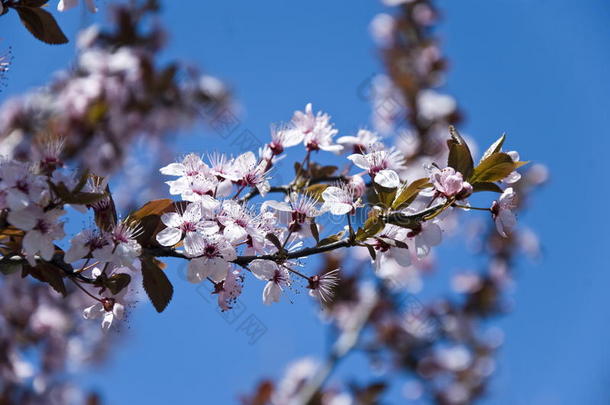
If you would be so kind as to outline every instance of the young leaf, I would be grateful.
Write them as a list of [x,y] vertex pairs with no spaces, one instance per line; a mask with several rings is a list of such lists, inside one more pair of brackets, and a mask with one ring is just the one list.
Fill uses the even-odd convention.
[[57,23],[52,15],[48,12],[37,7],[30,7],[18,5],[14,7],[18,14],[23,24],[30,32],[36,38],[48,44],[64,44],[68,42],[68,40]]
[[369,215],[362,228],[358,229],[356,236],[356,241],[362,241],[370,237],[375,235],[383,230],[385,223],[379,218],[378,211],[373,210]]
[[321,246],[327,245],[338,241],[342,239],[345,234],[345,231],[341,231],[337,233],[321,240],[320,241],[316,246],[320,247]]
[[413,229],[418,226],[423,221],[433,218],[441,212],[447,206],[443,203],[442,203],[412,214],[406,214],[402,212],[392,212],[384,217],[385,222],[405,228]]
[[480,183],[475,183],[473,186],[473,192],[477,192],[488,191],[493,192],[502,193],[503,191],[498,185],[492,182],[478,182]]
[[403,187],[398,190],[397,195],[393,203],[391,208],[395,210],[404,208],[411,204],[415,199],[421,190],[428,188],[432,186],[428,178],[422,178],[414,181],[407,186]]
[[472,156],[468,146],[465,141],[453,126],[450,126],[449,129],[451,137],[447,142],[449,148],[448,165],[463,175],[464,179],[469,179],[473,171],[474,164]]
[[391,206],[396,196],[397,192],[397,188],[392,189],[381,186],[377,183],[373,183],[376,193],[374,196],[374,200],[376,204],[384,208],[387,208]]
[[487,158],[493,154],[496,153],[500,152],[506,137],[506,135],[504,134],[490,146],[483,155],[479,163],[480,163]]
[[158,313],[163,312],[171,300],[173,295],[173,286],[162,269],[163,263],[155,258],[149,257],[143,257],[141,260],[142,267],[141,269],[143,277],[143,286],[148,296]]
[[470,181],[473,185],[479,182],[495,182],[503,179],[516,169],[517,166],[509,155],[505,153],[499,152],[491,155],[484,160],[475,168]]

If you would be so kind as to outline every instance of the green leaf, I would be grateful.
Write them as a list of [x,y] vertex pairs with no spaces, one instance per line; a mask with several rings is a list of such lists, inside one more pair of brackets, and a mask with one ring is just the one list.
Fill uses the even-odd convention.
[[143,277],[143,286],[150,300],[158,313],[163,312],[171,300],[173,295],[173,286],[162,269],[163,263],[155,258],[149,257],[145,257],[141,259],[142,267],[141,269]]
[[495,182],[503,179],[516,169],[517,165],[513,161],[511,157],[507,154],[502,152],[498,152],[491,155],[484,160],[475,168],[472,176],[469,182],[473,185],[479,182]]
[[406,214],[402,212],[392,212],[382,218],[387,223],[410,229],[414,229],[422,222],[433,218],[442,212],[446,208],[446,204],[442,203],[437,205],[412,214]]
[[404,208],[410,205],[415,199],[421,190],[428,188],[432,186],[428,178],[422,178],[411,182],[408,186],[404,186],[398,190],[397,195],[393,203],[391,208],[396,210]]
[[372,210],[369,214],[369,216],[363,225],[363,227],[359,229],[356,234],[356,240],[361,241],[365,240],[377,234],[382,231],[385,225],[383,221],[379,218],[379,214],[377,210]]
[[321,246],[327,245],[338,241],[342,239],[345,234],[345,231],[341,231],[337,233],[325,238],[321,240],[320,241],[316,246],[320,247]]
[[478,182],[480,183],[475,183],[473,186],[473,192],[477,192],[488,191],[493,192],[502,193],[503,191],[498,185],[492,182]]
[[452,125],[449,129],[451,137],[447,142],[449,149],[448,166],[463,174],[464,179],[469,179],[473,171],[474,165],[472,155],[466,142]]
[[48,44],[64,44],[68,42],[68,40],[57,23],[52,15],[46,11],[36,7],[30,7],[18,5],[14,7],[18,14],[23,24],[30,32],[36,38]]
[[389,208],[392,204],[396,196],[397,192],[397,188],[392,189],[381,186],[377,183],[373,183],[376,192],[373,196],[375,205],[378,205],[383,208]]
[[506,137],[505,133],[500,138],[495,141],[486,151],[481,158],[479,163],[481,162],[493,154],[496,153],[500,152]]

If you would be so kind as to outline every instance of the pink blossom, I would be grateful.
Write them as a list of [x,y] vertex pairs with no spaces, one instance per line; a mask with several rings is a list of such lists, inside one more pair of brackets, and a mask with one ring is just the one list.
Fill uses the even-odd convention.
[[261,280],[268,281],[263,290],[263,300],[264,304],[269,305],[274,302],[279,302],[281,293],[286,287],[290,285],[290,275],[287,269],[270,260],[263,260],[257,259],[250,263],[249,268],[256,277]]
[[340,270],[339,268],[331,270],[321,275],[316,275],[311,277],[307,286],[310,296],[317,298],[322,302],[326,302],[330,301],[334,293],[334,288],[339,284],[339,274]]
[[196,203],[190,203],[183,213],[175,212],[166,213],[161,216],[161,220],[166,227],[156,235],[156,240],[163,246],[174,246],[185,236],[184,241],[184,245],[186,253],[193,256],[198,254],[196,248],[202,244],[202,238],[201,229],[211,233],[215,231],[211,223],[208,227],[208,222],[202,220],[202,212],[201,205]]
[[36,205],[31,205],[22,210],[14,211],[9,212],[7,220],[10,224],[26,232],[23,242],[23,250],[25,251],[27,260],[31,265],[35,265],[35,255],[39,253],[41,258],[47,261],[51,260],[55,251],[54,242],[64,237],[63,223],[58,219],[65,214],[65,210],[57,209],[46,211]]
[[199,252],[199,256],[190,260],[188,267],[187,279],[193,283],[198,283],[209,277],[217,283],[226,277],[230,267],[230,261],[235,260],[236,254],[234,247],[222,236],[216,234],[198,239],[197,245],[194,250]]
[[362,204],[357,196],[357,190],[348,183],[341,183],[338,187],[334,186],[330,186],[323,191],[322,196],[324,203],[322,206],[322,211],[329,211],[334,215],[343,215],[348,214],[353,215],[356,213],[356,209],[362,206]]
[[228,272],[225,280],[216,285],[216,289],[214,293],[218,295],[218,304],[222,311],[230,310],[234,304],[241,293],[243,288],[242,281],[243,283],[243,278],[239,271],[235,270]]
[[498,200],[493,202],[491,207],[492,215],[495,221],[497,230],[500,235],[504,237],[508,236],[516,225],[516,218],[513,211],[516,207],[516,194],[510,186],[502,194]]
[[451,197],[455,196],[465,188],[471,191],[471,187],[469,183],[464,181],[462,173],[456,171],[451,167],[447,167],[441,170],[433,166],[430,170],[430,180],[437,191],[446,197]]

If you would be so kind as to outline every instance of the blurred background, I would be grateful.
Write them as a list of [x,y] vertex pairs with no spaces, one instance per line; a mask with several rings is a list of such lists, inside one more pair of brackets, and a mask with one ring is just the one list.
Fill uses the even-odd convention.
[[[483,147],[506,131],[509,145],[519,151],[522,159],[545,164],[551,175],[549,184],[532,198],[531,207],[519,219],[520,226],[533,229],[541,242],[541,256],[519,260],[511,314],[494,323],[504,331],[504,342],[485,404],[607,404],[610,400],[610,350],[610,301],[605,207],[610,194],[604,173],[609,142],[610,46],[610,6],[603,0],[576,2],[565,0],[445,0],[436,2],[443,16],[437,31],[451,66],[443,91],[457,98],[466,119],[461,129]],[[382,68],[369,28],[372,18],[385,8],[374,1],[329,2],[317,0],[296,4],[276,0],[230,3],[212,0],[203,2],[163,2],[162,19],[170,34],[164,58],[182,58],[202,66],[230,87],[239,106],[240,126],[265,141],[271,123],[289,120],[294,110],[302,110],[307,102],[331,114],[341,135],[353,134],[358,128],[371,126],[371,106],[361,90]],[[220,314],[205,288],[189,284],[182,277],[180,263],[171,261],[168,273],[177,291],[167,311],[159,315],[144,301],[121,331],[125,336],[106,364],[78,377],[85,386],[99,390],[108,404],[140,403],[143,397],[148,405],[172,403],[233,404],[263,376],[279,377],[291,360],[306,356],[323,356],[329,344],[324,328],[320,327],[315,303],[302,294],[289,293],[279,305],[262,306],[259,287],[245,288],[237,315]],[[65,68],[74,57],[74,41],[64,46],[47,46],[33,39],[14,18],[3,18],[0,28],[1,47],[11,46],[14,59],[0,101],[49,81],[55,71]],[[447,276],[478,265],[462,240],[451,240],[437,251],[438,274],[426,279],[420,295],[449,289]],[[176,153],[235,150],[237,141],[201,126],[175,140]],[[94,22],[104,22],[107,3],[101,1],[99,14],[87,14],[80,8],[57,16],[67,36],[72,40],[80,29]],[[364,359],[355,354],[340,366],[337,377],[360,378],[371,373]],[[260,322],[261,332],[254,339],[239,326],[252,316]],[[394,391],[385,398],[390,403],[403,403],[402,391]]]

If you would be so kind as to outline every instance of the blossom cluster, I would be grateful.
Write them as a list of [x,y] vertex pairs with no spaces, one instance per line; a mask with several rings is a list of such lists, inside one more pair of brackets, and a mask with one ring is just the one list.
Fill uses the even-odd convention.
[[[302,111],[296,111],[289,124],[272,129],[271,140],[256,153],[251,150],[235,157],[217,153],[204,157],[190,153],[180,161],[161,168],[161,174],[176,177],[168,182],[170,195],[181,196],[175,211],[163,213],[159,218],[164,227],[156,235],[157,244],[169,248],[181,248],[188,261],[188,280],[195,283],[210,281],[214,283],[220,306],[225,311],[243,290],[244,269],[267,283],[263,290],[263,301],[267,304],[279,301],[281,292],[292,285],[293,277],[304,278],[311,294],[328,300],[338,273],[335,269],[321,276],[307,276],[300,271],[302,246],[312,244],[314,250],[330,243],[343,241],[346,246],[362,247],[369,252],[378,276],[385,278],[395,276],[395,269],[405,269],[425,258],[442,239],[442,220],[454,208],[470,209],[467,199],[475,190],[463,174],[452,167],[441,168],[432,164],[428,169],[428,177],[409,183],[400,173],[408,172],[406,160],[395,148],[386,146],[376,134],[364,129],[353,136],[334,137],[338,132],[325,112],[314,113],[311,103]],[[275,165],[287,148],[302,145],[305,155],[302,165],[297,165],[295,179],[287,185],[272,189],[270,182]],[[511,202],[514,197],[512,189],[508,187],[491,208],[485,208],[496,220],[500,232],[506,237],[514,225]],[[342,175],[332,177],[335,167],[322,177],[316,177],[320,166],[312,161],[314,152],[325,151],[347,155]],[[319,237],[325,228],[321,225],[326,215],[331,223],[346,223],[345,230],[326,239]],[[504,161],[509,155],[499,152],[497,142],[484,158],[480,167],[496,165],[490,158]],[[365,213],[370,219],[356,232],[357,213]],[[468,147],[459,135],[454,135],[455,148],[468,151]],[[514,170],[510,170],[499,177],[486,180],[498,181],[515,177]],[[256,208],[250,204],[251,198],[261,195],[265,200]],[[284,192],[284,200],[267,198],[270,192]],[[509,158],[513,169],[517,167],[519,162]],[[370,204],[364,207],[363,199]]]

